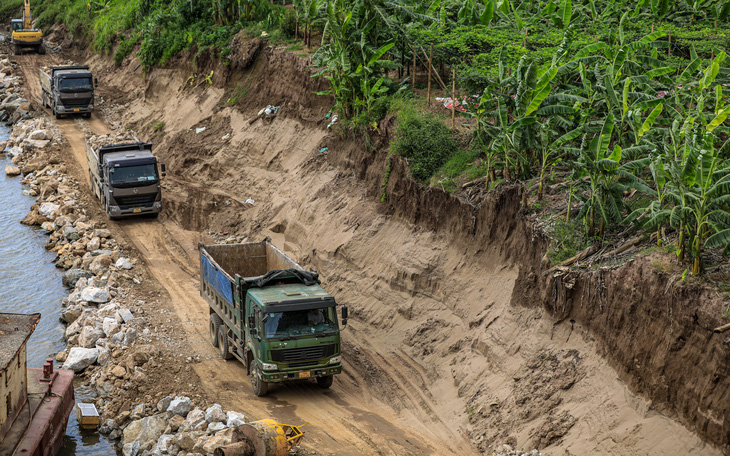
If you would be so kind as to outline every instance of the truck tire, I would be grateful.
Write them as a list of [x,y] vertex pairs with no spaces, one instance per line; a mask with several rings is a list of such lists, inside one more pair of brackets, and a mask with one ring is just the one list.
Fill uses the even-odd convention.
[[261,375],[260,368],[254,360],[251,370],[251,382],[254,394],[258,397],[265,396],[268,392],[269,383],[263,380]]
[[89,119],[91,118],[91,113],[84,113],[83,116],[84,118]]
[[218,330],[218,346],[221,357],[225,360],[228,360],[232,358],[232,354],[230,353],[229,348],[228,339],[223,326],[220,326]]
[[44,55],[46,54],[46,50],[45,45],[41,44],[38,48],[38,52],[40,55]]
[[331,387],[333,383],[334,376],[331,375],[327,376],[317,377],[317,383],[320,388],[327,389]]
[[209,328],[209,332],[210,340],[211,344],[215,347],[219,347],[218,337],[218,333],[220,326],[222,322],[221,318],[215,313],[210,314]]

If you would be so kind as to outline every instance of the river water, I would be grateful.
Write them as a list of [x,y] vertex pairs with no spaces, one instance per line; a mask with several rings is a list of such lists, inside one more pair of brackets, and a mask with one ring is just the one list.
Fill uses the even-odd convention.
[[[48,238],[42,231],[19,224],[36,199],[22,194],[23,187],[19,177],[7,177],[3,171],[5,166],[11,163],[10,159],[0,155],[0,284],[0,311],[14,313],[41,313],[41,320],[27,344],[27,366],[40,368],[46,358],[64,349],[65,345],[63,338],[65,327],[60,320],[62,299],[69,293],[61,284],[62,271],[56,268],[52,262],[54,255],[43,248]],[[99,456],[116,455],[112,442],[95,432],[80,430],[74,413],[71,414],[63,447],[58,456],[88,455]],[[80,402],[94,395],[92,388],[77,384],[75,388],[76,401]],[[0,124],[0,143],[9,137],[9,129]]]

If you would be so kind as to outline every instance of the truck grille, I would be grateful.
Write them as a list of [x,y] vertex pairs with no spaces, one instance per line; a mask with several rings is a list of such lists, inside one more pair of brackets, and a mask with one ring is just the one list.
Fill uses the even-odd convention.
[[271,356],[273,361],[287,363],[297,363],[297,365],[305,365],[301,362],[312,361],[328,357],[334,355],[336,351],[336,344],[332,344],[330,345],[326,345],[309,347],[278,350],[271,350]]
[[120,196],[114,197],[121,209],[122,208],[146,206],[151,206],[154,202],[158,193],[151,193],[151,194]]
[[85,107],[89,105],[92,99],[88,98],[80,99],[73,98],[69,98],[71,99],[62,99],[61,102],[62,103],[64,107]]

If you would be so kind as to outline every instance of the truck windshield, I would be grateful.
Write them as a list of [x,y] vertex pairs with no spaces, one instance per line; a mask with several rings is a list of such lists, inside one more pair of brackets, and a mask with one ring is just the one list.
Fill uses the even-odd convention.
[[336,316],[334,307],[325,307],[316,309],[269,313],[265,314],[264,323],[264,337],[268,339],[273,338],[283,338],[317,334],[329,333],[338,330]]
[[12,24],[12,30],[14,31],[18,31],[22,30],[23,25],[22,22],[18,21],[19,22],[13,21]]
[[143,165],[139,165],[123,167],[116,167],[110,168],[110,184],[115,187],[127,187],[136,186],[141,184],[148,185],[158,180],[158,174],[155,164],[147,164]]
[[59,90],[62,92],[78,92],[89,91],[93,89],[92,80],[90,77],[78,77],[74,78],[64,78],[59,81]]

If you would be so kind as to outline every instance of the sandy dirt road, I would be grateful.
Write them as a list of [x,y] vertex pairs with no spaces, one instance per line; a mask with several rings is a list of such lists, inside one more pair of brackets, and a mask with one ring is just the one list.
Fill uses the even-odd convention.
[[[160,290],[168,295],[167,303],[180,320],[181,334],[203,361],[193,366],[210,400],[221,404],[227,409],[241,410],[251,419],[273,418],[279,421],[294,424],[308,423],[305,446],[316,450],[318,454],[347,455],[375,454],[380,455],[457,455],[478,454],[477,450],[462,436],[455,432],[453,424],[440,423],[439,418],[432,413],[425,419],[414,419],[382,406],[382,402],[374,399],[377,393],[367,391],[368,381],[345,363],[344,371],[331,390],[323,391],[311,382],[279,385],[264,399],[252,395],[250,383],[243,366],[240,362],[222,360],[208,341],[208,309],[198,290],[198,261],[197,242],[203,239],[201,233],[185,230],[169,221],[159,220],[131,219],[109,223],[111,228],[122,233],[143,257]],[[403,397],[421,405],[428,400],[420,390],[425,377],[416,374],[424,369],[406,356],[386,357],[378,353],[377,347],[369,343],[366,329],[352,323],[345,337],[361,356],[367,357],[373,365],[396,373]],[[69,167],[77,167],[74,174],[88,182],[85,140],[85,133],[104,134],[112,131],[95,113],[91,119],[65,118],[56,121],[69,144]],[[32,101],[40,107],[42,94],[37,72],[41,66],[59,64],[62,60],[56,56],[27,55],[15,57],[22,66]],[[346,340],[343,349],[348,350]]]

